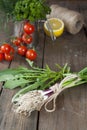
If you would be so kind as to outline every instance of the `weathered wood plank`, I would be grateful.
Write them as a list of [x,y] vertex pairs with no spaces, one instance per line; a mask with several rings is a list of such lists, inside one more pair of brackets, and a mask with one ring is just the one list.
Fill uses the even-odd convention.
[[[14,113],[12,109],[12,107],[11,100],[13,96],[16,92],[18,90],[11,90],[13,91],[5,89],[2,92],[0,99],[0,130],[16,130],[14,129],[19,130],[36,130],[37,128],[37,122],[38,114],[37,112],[33,112],[33,113],[29,118],[21,116],[20,114],[20,116]],[[43,51],[43,44],[44,46],[43,41],[44,41],[43,32],[40,32],[39,41],[40,39],[40,41],[36,49],[37,49],[38,55],[38,57],[36,61],[36,65],[40,66],[41,67],[42,67]],[[24,66],[28,66],[28,64],[23,57],[16,55],[14,61],[12,61],[11,68],[14,68],[20,66],[18,65]]]
[[14,25],[12,21],[11,20],[9,21],[7,20],[5,15],[4,12],[3,13],[0,9],[0,45],[5,42],[8,42],[10,38],[13,34],[13,30],[14,28],[13,27]]
[[[47,113],[43,108],[40,113],[39,124],[39,130],[49,130],[47,129],[54,130],[58,130],[56,129],[63,130],[82,130],[82,129],[86,130],[87,128],[87,100],[86,102],[87,96],[87,85],[83,85],[75,88],[69,89],[63,92],[57,99],[57,106],[56,111],[52,113]],[[84,67],[87,66],[87,39],[84,33],[84,32],[83,28],[78,34],[74,35],[68,34],[70,33],[65,32],[61,37],[57,38],[56,42],[54,43],[47,37],[45,48],[44,65],[47,64],[53,69],[55,70],[55,64],[58,63],[63,66],[66,63],[68,63],[71,68],[72,71],[78,71]],[[74,6],[70,5],[72,6],[69,7],[73,9]],[[67,4],[67,8],[69,5],[70,4]],[[76,10],[76,6],[75,4],[75,8]],[[65,5],[66,7],[66,4]],[[78,5],[77,6],[78,8]]]
[[82,14],[84,18],[84,31],[87,38],[87,7],[85,7],[87,4],[87,2],[84,2],[83,5],[83,9],[80,3],[79,4],[79,9]]

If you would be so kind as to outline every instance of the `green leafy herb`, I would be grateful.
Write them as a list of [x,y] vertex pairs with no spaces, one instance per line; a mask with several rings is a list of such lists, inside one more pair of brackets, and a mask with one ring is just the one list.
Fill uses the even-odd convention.
[[[77,86],[82,84],[87,83],[87,68],[85,68],[79,72],[77,73],[71,73],[70,71],[70,67],[66,67],[68,66],[66,65],[62,68],[58,65],[57,65],[60,69],[60,71],[55,73],[55,71],[53,77],[52,75],[52,80],[50,76],[50,78],[45,77],[47,78],[44,77],[42,81],[40,77],[37,81],[36,83],[35,81],[35,83],[28,86],[22,89],[13,96],[12,101],[13,102],[15,102],[19,100],[19,97],[32,90],[37,89],[38,89],[38,86],[40,86],[39,90],[40,89],[41,91],[41,89],[45,89],[46,92],[46,88],[48,90],[47,88],[51,88],[49,87],[54,83],[55,85],[55,81],[58,82],[59,82],[59,87],[58,85],[59,89],[60,92],[60,90],[63,91],[65,89]],[[47,66],[46,65],[47,72],[53,71]],[[49,79],[49,81],[46,85],[46,80]]]
[[38,67],[33,67],[33,64],[30,64],[31,63],[27,60],[28,62],[31,66],[32,68],[29,69],[24,67],[20,67],[15,69],[8,69],[1,71],[0,72],[0,82],[1,82],[5,81],[4,88],[14,89],[14,88],[18,87],[22,87],[23,89],[23,91],[27,89],[29,92],[29,90],[38,89],[44,89],[48,88],[53,84],[60,79],[64,78],[63,77],[63,73],[67,72],[68,71],[68,67],[66,66],[65,66],[62,68],[57,71],[59,72],[53,71],[51,70],[47,64],[45,69],[44,67],[43,69]]
[[53,85],[57,82],[59,82],[59,85],[61,89],[69,88],[72,87],[85,83],[87,83],[87,67],[86,67],[79,72],[74,73],[70,72],[70,67],[68,67],[66,63],[64,67],[62,67],[57,64],[56,66],[58,67],[58,71],[54,71],[50,69],[48,65],[47,64],[45,68],[34,67],[33,64],[33,62],[30,62],[27,58],[27,61],[29,64],[31,68],[30,69],[20,66],[21,67],[14,69],[16,68],[12,69],[8,69],[0,71],[0,82],[1,82],[5,81],[4,86],[4,88],[14,89],[15,88],[20,87],[20,91],[16,93],[16,94],[13,98],[12,100],[16,101],[16,98],[17,100],[19,96],[24,94],[32,90],[45,90],[49,88],[49,87]]
[[77,86],[82,84],[87,83],[87,67],[85,67],[85,68],[80,71],[81,72],[75,73],[70,73],[70,72],[66,74],[64,74],[65,76],[64,80],[60,81],[62,82],[61,86],[63,87],[61,88],[69,88]]
[[46,18],[46,14],[49,14],[51,10],[49,6],[46,4],[45,0],[20,0],[16,3],[14,11],[14,15],[17,21],[18,20],[25,20],[25,19],[30,21],[34,21],[33,22],[41,19],[45,19]]

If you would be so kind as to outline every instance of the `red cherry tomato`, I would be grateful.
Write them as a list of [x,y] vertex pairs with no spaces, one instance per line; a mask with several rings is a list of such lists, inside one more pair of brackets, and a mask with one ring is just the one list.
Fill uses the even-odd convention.
[[27,49],[27,47],[25,46],[19,46],[18,49],[18,54],[22,56],[25,56]]
[[14,55],[12,54],[6,54],[5,52],[5,60],[8,61],[12,61],[14,57]]
[[26,22],[24,26],[24,32],[28,34],[32,34],[33,33],[35,29],[34,25],[32,25],[28,22]]
[[12,43],[17,46],[21,45],[22,42],[22,38],[20,37],[16,37],[18,38],[13,39]]
[[10,54],[14,54],[15,52],[14,48],[12,47],[11,46]]
[[0,52],[0,61],[3,61],[4,59],[4,54]]
[[36,51],[32,49],[28,49],[30,50],[27,50],[26,54],[26,58],[28,58],[28,59],[33,61],[34,60],[36,59],[37,55]]
[[1,51],[4,53],[9,53],[11,49],[11,46],[9,44],[5,43],[6,44],[1,45]]
[[1,51],[1,45],[0,48],[0,53],[4,53]]
[[30,44],[32,41],[32,36],[31,35],[27,35],[25,32],[22,37],[23,42],[27,44]]

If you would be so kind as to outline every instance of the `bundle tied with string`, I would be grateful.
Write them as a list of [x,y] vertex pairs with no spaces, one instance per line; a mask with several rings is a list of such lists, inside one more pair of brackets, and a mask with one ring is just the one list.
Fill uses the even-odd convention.
[[[44,107],[47,112],[51,112],[55,111],[56,107],[56,99],[59,94],[66,89],[71,87],[77,82],[81,80],[78,76],[77,74],[71,74],[67,76],[59,83],[56,83],[48,89],[44,90],[46,91],[40,90],[36,90],[30,91],[24,94],[25,95],[21,95],[18,97],[14,96],[12,100],[13,106],[13,110],[17,113],[22,114],[26,116],[29,116],[30,115],[32,111],[38,110],[39,111],[42,107],[44,104]],[[68,85],[65,86],[67,87],[63,87],[63,85],[66,81],[67,82],[71,80],[73,80],[73,82]],[[51,109],[48,108],[48,104],[52,101],[53,101],[53,108]]]
[[70,33],[72,34],[76,34],[80,31],[83,26],[84,22],[84,18],[83,18],[82,14],[79,13],[79,12],[71,10],[67,8],[61,7],[58,5],[54,4],[49,7],[51,7],[51,11],[50,15],[47,15],[47,19],[50,18],[55,18],[53,17],[61,19],[64,23],[65,25],[66,30]]

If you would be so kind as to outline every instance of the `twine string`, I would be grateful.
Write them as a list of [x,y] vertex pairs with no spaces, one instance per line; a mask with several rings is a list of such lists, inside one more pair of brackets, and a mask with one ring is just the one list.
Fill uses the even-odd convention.
[[[56,107],[56,100],[58,96],[64,89],[65,88],[61,88],[60,84],[57,83],[50,88],[53,90],[54,94],[53,94],[48,98],[46,104],[45,102],[45,106],[44,106],[46,111],[48,112],[52,112],[55,111]],[[52,103],[52,109],[50,109],[49,110],[48,105],[51,101]]]
[[[60,83],[60,84],[57,83],[50,88],[53,90],[54,94],[51,95],[47,100],[44,107],[47,112],[51,112],[55,111],[56,107],[56,100],[59,94],[64,90],[68,88],[73,85],[76,81],[74,81],[74,82],[70,84],[65,87],[63,87],[63,83],[70,80],[70,79],[74,79],[79,77],[75,74],[71,74],[71,75],[65,77]],[[52,103],[52,109],[50,109],[49,110],[48,105],[51,101]],[[78,80],[79,80],[79,79],[78,78]]]

